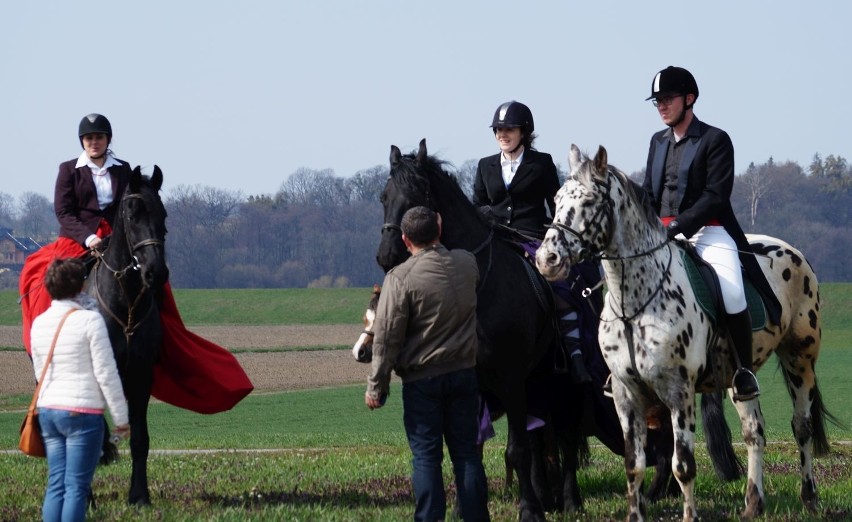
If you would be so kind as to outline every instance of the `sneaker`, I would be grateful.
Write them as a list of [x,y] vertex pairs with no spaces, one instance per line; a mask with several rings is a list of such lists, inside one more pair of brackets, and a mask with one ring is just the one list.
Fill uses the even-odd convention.
[[732,383],[733,393],[733,400],[740,402],[751,400],[759,396],[760,392],[759,385],[753,372],[744,368],[740,368],[735,372]]

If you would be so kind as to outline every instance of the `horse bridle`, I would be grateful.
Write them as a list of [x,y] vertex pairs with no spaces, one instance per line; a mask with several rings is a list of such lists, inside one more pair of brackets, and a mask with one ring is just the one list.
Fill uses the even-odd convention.
[[[135,300],[131,301],[124,283],[126,273],[130,270],[139,271],[139,258],[134,254],[137,250],[149,246],[164,246],[164,240],[152,238],[144,239],[132,245],[125,232],[125,240],[131,256],[130,264],[121,269],[115,269],[106,262],[103,252],[95,250],[93,252],[97,257],[97,264],[102,264],[111,272],[127,302],[128,308],[128,317],[126,322],[121,320],[107,305],[102,297],[99,286],[96,286],[96,295],[99,305],[123,328],[128,346],[135,331],[151,313],[155,306],[149,306],[147,311],[141,319],[137,320],[133,317],[136,307],[140,304],[141,300],[146,293],[147,288],[143,284]],[[121,201],[122,205],[125,200],[136,199],[144,199],[141,194],[125,194]],[[124,218],[124,206],[121,205],[120,218]]]
[[555,220],[547,227],[556,230],[560,237],[567,243],[566,234],[573,236],[580,243],[580,248],[575,257],[569,249],[569,263],[573,265],[586,259],[593,258],[604,259],[600,252],[606,249],[613,237],[614,220],[613,217],[613,207],[614,203],[610,197],[611,181],[608,175],[605,182],[594,180],[592,182],[605,188],[604,196],[605,203],[599,207],[589,222],[595,223],[604,213],[607,220],[608,226],[606,232],[607,243],[601,249],[597,250],[589,241],[584,238],[582,233],[565,224],[559,223]]
[[[623,266],[624,260],[635,259],[649,255],[669,244],[667,240],[645,251],[625,256],[606,256],[602,254],[613,240],[614,218],[614,202],[610,196],[611,188],[610,174],[607,174],[605,183],[597,180],[592,180],[596,184],[605,187],[604,197],[606,203],[598,208],[590,222],[595,222],[604,211],[608,220],[607,243],[598,252],[593,252],[593,246],[583,237],[581,233],[568,226],[554,221],[549,227],[556,229],[561,236],[565,233],[571,234],[580,242],[580,248],[575,261],[569,250],[569,263],[573,264],[588,258],[603,260],[621,261]],[[639,315],[662,289],[663,279],[662,277],[657,286],[643,305],[628,317],[624,309],[624,302],[621,303],[621,316],[617,318],[627,323]],[[673,254],[670,249],[666,272],[670,269],[673,259]],[[621,288],[624,288],[624,275],[625,271],[622,265],[622,275]]]

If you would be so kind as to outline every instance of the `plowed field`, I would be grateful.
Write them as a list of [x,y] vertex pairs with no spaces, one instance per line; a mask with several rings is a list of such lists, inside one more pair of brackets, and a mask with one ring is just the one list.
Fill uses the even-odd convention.
[[[349,350],[315,350],[265,353],[261,351],[240,353],[236,356],[255,386],[255,392],[301,389],[365,382],[370,367],[354,361]],[[356,325],[226,326],[189,327],[192,331],[227,348],[234,349],[254,349],[258,350],[298,346],[352,346],[363,328]],[[32,392],[34,381],[32,366],[22,347],[21,350],[0,352],[0,394],[23,394]],[[0,327],[0,346],[21,346],[20,327]]]

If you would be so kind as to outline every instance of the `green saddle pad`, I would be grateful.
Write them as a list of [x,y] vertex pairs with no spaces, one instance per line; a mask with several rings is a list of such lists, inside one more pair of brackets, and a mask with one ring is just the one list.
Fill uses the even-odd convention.
[[[714,325],[718,323],[718,311],[714,305],[714,293],[705,282],[693,258],[682,248],[677,248],[684,263],[690,284],[701,308],[707,314]],[[752,325],[752,330],[757,331],[763,329],[766,323],[767,314],[763,301],[751,281],[744,276],[745,292]]]

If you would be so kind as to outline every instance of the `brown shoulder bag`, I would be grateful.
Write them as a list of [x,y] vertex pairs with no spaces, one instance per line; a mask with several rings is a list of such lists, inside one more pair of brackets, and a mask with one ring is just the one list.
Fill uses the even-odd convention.
[[37,383],[34,394],[26,415],[21,426],[19,447],[22,452],[27,455],[37,457],[45,457],[46,455],[43,439],[41,434],[36,404],[39,396],[40,390],[48,368],[52,359],[59,333],[65,321],[76,309],[72,309],[67,312],[61,321],[54,336],[50,350],[46,360],[40,377]]

